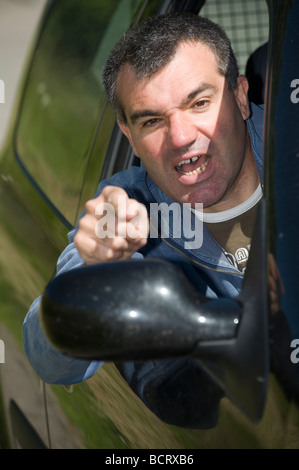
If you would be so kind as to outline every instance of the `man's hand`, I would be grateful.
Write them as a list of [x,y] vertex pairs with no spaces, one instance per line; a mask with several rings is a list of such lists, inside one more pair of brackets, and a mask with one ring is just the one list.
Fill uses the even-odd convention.
[[80,219],[78,231],[74,239],[75,244],[81,256],[87,265],[102,262],[127,259],[131,257],[133,253],[146,244],[149,230],[149,224],[148,215],[145,207],[134,199],[130,199],[127,194],[123,189],[113,186],[107,186],[97,198],[88,201],[85,206],[86,214]]

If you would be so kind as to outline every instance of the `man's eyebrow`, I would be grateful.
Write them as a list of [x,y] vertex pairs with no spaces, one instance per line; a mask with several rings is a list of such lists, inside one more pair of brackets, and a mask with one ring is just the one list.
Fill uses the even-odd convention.
[[186,99],[183,100],[182,105],[186,105],[187,104],[191,101],[198,95],[208,90],[215,91],[217,90],[216,86],[208,83],[202,83],[201,85],[190,93],[189,94]]
[[160,115],[160,112],[153,110],[140,110],[142,111],[137,111],[132,113],[129,117],[129,121],[130,120],[132,124],[135,124],[137,120],[144,118],[152,117]]
[[[152,117],[161,115],[162,114],[158,110],[154,110],[146,109],[145,110],[137,111],[133,112],[129,117],[129,121],[130,120],[132,124],[135,124],[139,119]],[[214,85],[208,83],[204,83],[194,90],[183,100],[181,104],[182,106],[186,105],[190,102],[199,94],[207,90],[211,90],[215,92],[216,88]]]

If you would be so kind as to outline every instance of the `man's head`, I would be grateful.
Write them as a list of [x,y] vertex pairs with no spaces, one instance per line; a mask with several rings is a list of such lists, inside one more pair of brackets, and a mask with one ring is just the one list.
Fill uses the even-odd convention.
[[247,95],[248,83],[245,77],[238,75],[238,68],[228,39],[220,28],[207,20],[193,15],[171,15],[149,20],[123,38],[114,50],[108,60],[104,75],[105,86],[117,114],[119,126],[128,139],[135,153],[139,157],[152,180],[171,199],[184,203],[202,203],[207,211],[225,210],[245,201],[257,187],[258,177],[245,122],[250,113]]
[[228,87],[231,92],[237,85],[237,78],[239,74],[238,65],[229,40],[226,34],[221,27],[206,18],[191,14],[184,14],[180,13],[155,17],[149,19],[133,28],[127,33],[123,37],[114,48],[110,54],[103,73],[103,80],[105,89],[110,102],[119,120],[126,123],[126,118],[122,104],[119,99],[117,88],[117,79],[124,64],[129,64],[134,70],[138,79],[149,77],[164,67],[173,58],[179,45],[183,42],[200,42],[207,45],[215,55],[219,72],[226,78]]

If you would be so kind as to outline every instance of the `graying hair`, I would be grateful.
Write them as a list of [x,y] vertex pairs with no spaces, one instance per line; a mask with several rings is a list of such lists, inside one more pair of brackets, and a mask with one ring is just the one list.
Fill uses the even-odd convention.
[[208,46],[215,53],[219,73],[225,77],[230,91],[236,89],[239,71],[236,59],[232,49],[230,41],[223,29],[218,25],[206,18],[194,14],[184,13],[177,13],[148,18],[145,22],[134,27],[125,34],[112,50],[107,60],[103,74],[103,83],[108,98],[117,116],[122,122],[127,123],[125,114],[117,93],[117,80],[119,72],[124,64],[129,64],[134,70],[138,79],[149,77],[156,73],[168,64],[174,56],[179,45],[183,42],[200,42]]

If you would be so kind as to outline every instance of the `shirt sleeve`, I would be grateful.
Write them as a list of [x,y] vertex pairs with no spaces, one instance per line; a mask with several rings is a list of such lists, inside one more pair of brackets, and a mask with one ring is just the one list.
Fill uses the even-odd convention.
[[[66,385],[74,384],[89,378],[103,365],[104,361],[92,361],[73,358],[61,353],[52,346],[47,339],[41,327],[39,319],[39,313],[42,297],[41,295],[32,304],[25,318],[23,325],[23,344],[25,352],[31,365],[40,378],[47,383]],[[69,244],[59,257],[57,264],[57,275],[61,274],[69,270],[83,266],[84,263],[73,241],[77,229],[73,229],[69,234]],[[138,258],[144,257],[140,253],[136,253],[131,257]]]
[[[39,319],[39,313],[42,297],[40,295],[32,304],[25,318],[23,325],[23,344],[25,352],[31,365],[40,378],[47,383],[68,385],[80,382],[89,378],[102,366],[103,361],[93,361],[77,359],[68,356],[61,353],[51,346],[44,333],[41,327]],[[84,265],[83,261],[78,252],[73,242],[73,237],[75,232],[75,228],[69,235],[70,242],[59,258],[57,264],[57,275],[69,270]]]
[[[41,295],[32,304],[25,318],[23,325],[23,344],[25,352],[31,365],[36,372],[46,383],[67,385],[74,384],[89,378],[103,365],[103,361],[92,361],[79,359],[70,357],[61,353],[52,346],[47,339],[41,327],[39,319],[39,313],[42,297]],[[56,276],[71,269],[85,265],[73,241],[77,228],[76,227],[68,233],[68,239],[69,243],[58,259]],[[123,178],[123,172],[115,175],[113,181],[106,180],[100,183],[98,190],[94,197],[98,195],[107,184],[111,184],[122,187],[126,190],[128,185],[124,185],[128,178]],[[130,171],[134,173],[140,173],[140,168],[135,167]],[[136,253],[131,257],[136,258],[144,257],[139,253]],[[129,178],[131,173],[129,172]]]

